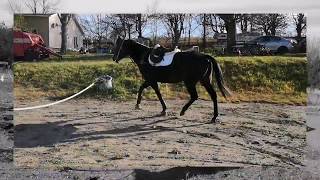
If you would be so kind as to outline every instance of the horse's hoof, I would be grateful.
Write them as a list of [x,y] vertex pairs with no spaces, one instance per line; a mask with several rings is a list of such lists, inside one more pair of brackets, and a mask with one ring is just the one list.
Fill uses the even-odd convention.
[[182,111],[181,111],[180,114],[180,116],[182,116],[186,113]]
[[142,110],[140,106],[141,105],[136,104],[135,109],[138,110]]
[[167,114],[167,112],[166,111],[162,111],[160,114],[160,116],[166,116]]
[[218,119],[213,119],[212,118],[211,123],[216,124],[220,123],[222,122]]
[[218,120],[216,116],[212,118],[211,123],[219,123],[220,122],[219,118]]

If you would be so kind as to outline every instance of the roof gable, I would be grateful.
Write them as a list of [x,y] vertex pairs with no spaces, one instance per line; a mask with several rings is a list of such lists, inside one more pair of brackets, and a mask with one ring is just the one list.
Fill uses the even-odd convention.
[[51,14],[18,14],[19,16],[26,17],[42,17],[49,18],[52,14],[53,16],[53,13]]
[[74,15],[73,18],[72,18],[79,29],[83,36],[85,34],[81,25],[78,20],[76,15]]

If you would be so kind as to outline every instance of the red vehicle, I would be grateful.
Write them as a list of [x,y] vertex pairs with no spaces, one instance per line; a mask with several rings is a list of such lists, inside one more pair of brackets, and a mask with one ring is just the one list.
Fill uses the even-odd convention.
[[14,30],[13,35],[13,47],[14,53],[13,51],[14,57],[15,59],[34,60],[38,60],[43,59],[49,57],[49,55],[53,55],[62,58],[62,56],[56,53],[50,49],[46,47],[45,48],[45,43],[43,39],[40,35],[21,31]]

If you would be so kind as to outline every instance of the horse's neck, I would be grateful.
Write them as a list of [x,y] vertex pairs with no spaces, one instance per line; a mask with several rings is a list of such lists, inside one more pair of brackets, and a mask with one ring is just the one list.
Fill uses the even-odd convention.
[[143,63],[145,56],[149,53],[150,49],[149,47],[148,49],[148,47],[141,44],[140,44],[133,42],[132,41],[131,47],[131,51],[130,56],[134,61],[138,65]]

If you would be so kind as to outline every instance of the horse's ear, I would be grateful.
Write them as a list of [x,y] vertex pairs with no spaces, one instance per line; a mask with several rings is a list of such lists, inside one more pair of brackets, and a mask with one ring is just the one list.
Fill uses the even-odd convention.
[[125,36],[120,35],[116,36],[119,37],[116,39],[125,40]]

